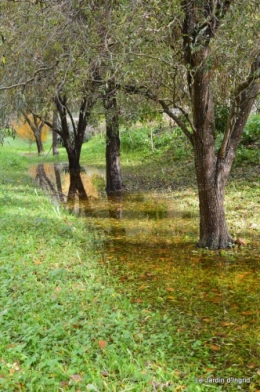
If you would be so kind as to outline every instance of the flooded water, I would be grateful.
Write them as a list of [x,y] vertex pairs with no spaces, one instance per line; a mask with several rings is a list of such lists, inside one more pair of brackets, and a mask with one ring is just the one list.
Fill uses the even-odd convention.
[[[260,287],[260,268],[259,243],[247,248],[236,248],[232,250],[213,252],[197,249],[195,245],[199,221],[197,212],[191,212],[188,199],[196,197],[193,190],[186,190],[181,197],[165,193],[126,194],[122,196],[108,197],[104,192],[105,171],[86,167],[81,174],[82,183],[71,189],[69,173],[64,165],[55,165],[45,164],[30,168],[30,174],[51,196],[55,203],[61,203],[73,213],[81,217],[85,217],[88,223],[97,230],[104,246],[100,250],[102,262],[121,282],[126,296],[134,303],[148,306],[152,309],[161,311],[169,315],[173,314],[179,333],[184,334],[192,329],[192,333],[198,341],[203,339],[204,343],[212,348],[212,357],[210,361],[213,365],[219,356],[223,356],[226,368],[238,361],[237,367],[245,369],[245,375],[256,373],[259,362],[260,313],[259,309]],[[181,318],[179,326],[177,314],[185,316],[185,324]]]

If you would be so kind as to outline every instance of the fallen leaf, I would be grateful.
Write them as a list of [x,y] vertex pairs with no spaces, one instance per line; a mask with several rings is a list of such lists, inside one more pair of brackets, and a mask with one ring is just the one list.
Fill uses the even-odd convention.
[[13,344],[8,344],[6,347],[6,349],[11,349],[16,347],[16,344],[15,344],[11,343]]
[[246,246],[246,244],[245,240],[240,237],[239,237],[235,240],[235,244],[239,245],[240,246]]
[[208,318],[203,318],[203,321],[209,323],[213,322],[212,321],[212,319]]
[[60,383],[61,387],[65,387],[69,386],[69,382],[65,381],[61,381]]
[[143,302],[142,299],[138,298],[134,299],[133,300],[132,298],[131,303],[142,303]]
[[175,290],[174,289],[170,287],[166,287],[166,290],[170,292],[174,292]]
[[236,275],[237,279],[240,281],[246,277],[248,276],[246,275],[250,275],[250,272],[243,272],[245,273],[240,273]]
[[243,325],[236,327],[235,330],[243,330],[249,328],[249,325],[247,324],[243,324]]
[[220,349],[220,347],[216,345],[212,345],[214,344],[210,345],[210,348],[215,351],[219,351]]
[[210,373],[216,370],[215,368],[209,368],[209,367],[205,369],[206,371],[206,372]]
[[198,263],[202,260],[201,259],[200,257],[193,257],[191,261],[193,262],[191,263]]
[[246,368],[253,369],[257,367],[257,364],[255,363],[251,363],[245,366],[248,367]]
[[20,370],[19,364],[16,360],[16,362],[14,362],[9,372],[10,374],[11,375],[12,375],[16,372]]
[[225,327],[233,326],[235,324],[232,322],[221,322],[221,325]]
[[79,375],[79,374],[75,374],[71,376],[70,379],[75,382],[78,382],[82,380],[82,376]]
[[252,315],[255,313],[251,311],[245,311],[240,313],[245,316]]
[[99,340],[98,344],[101,349],[104,350],[107,344],[108,343],[104,340]]

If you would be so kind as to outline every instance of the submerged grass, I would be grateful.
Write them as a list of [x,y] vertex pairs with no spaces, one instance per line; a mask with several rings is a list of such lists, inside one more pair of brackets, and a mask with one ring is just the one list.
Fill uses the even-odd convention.
[[[0,149],[0,270],[1,296],[0,391],[137,391],[178,391],[201,392],[210,390],[219,391],[258,391],[259,383],[257,328],[259,319],[257,291],[250,290],[258,276],[240,270],[236,251],[220,253],[222,273],[217,277],[208,265],[214,264],[215,253],[195,250],[189,243],[196,235],[192,229],[178,233],[187,237],[189,257],[185,268],[181,259],[178,265],[167,264],[164,270],[158,261],[164,262],[164,254],[150,260],[141,254],[144,265],[132,266],[121,252],[122,264],[116,263],[119,256],[116,250],[107,259],[107,245],[105,237],[83,220],[77,219],[50,201],[27,176],[28,160],[23,142],[17,141]],[[181,167],[190,172],[191,159],[187,151],[180,161],[175,161],[173,151],[147,155],[145,159],[129,154],[123,168],[129,189],[136,189],[138,181],[142,180],[147,190],[159,182],[158,188],[173,190],[178,179],[172,198],[181,198],[189,214],[196,214],[197,203],[192,182],[181,181],[179,172]],[[236,173],[229,186],[227,200],[229,205],[233,203],[228,216],[234,232],[257,240],[259,233],[257,210],[258,179],[249,182]],[[221,288],[223,298],[229,298],[231,310],[240,301],[246,291],[249,295],[241,307],[243,321],[237,319],[237,313],[224,321],[216,313],[220,298],[216,286]],[[104,143],[101,138],[96,147],[94,141],[83,146],[82,163],[104,164]],[[151,271],[160,278],[164,285],[153,282]],[[195,302],[199,313],[195,314],[187,305],[193,306]],[[65,161],[64,148],[56,160]],[[178,252],[165,243],[164,251]],[[137,247],[133,244],[131,253],[129,260],[133,257]],[[226,335],[220,328],[220,322],[225,323]],[[30,162],[37,162],[40,158],[30,156]],[[208,272],[208,282],[204,281],[205,267]],[[198,293],[206,300],[199,302]],[[129,171],[135,167],[135,177]],[[248,252],[242,252],[242,257],[248,257]],[[53,160],[51,156],[40,159]],[[231,292],[233,297],[224,295]],[[233,269],[235,273],[231,281]]]

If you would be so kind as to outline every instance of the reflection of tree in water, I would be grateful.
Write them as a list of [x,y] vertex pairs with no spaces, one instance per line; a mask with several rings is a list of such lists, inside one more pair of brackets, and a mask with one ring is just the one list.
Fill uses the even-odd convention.
[[109,214],[109,216],[111,219],[111,228],[109,234],[111,238],[113,245],[117,246],[116,245],[119,239],[124,238],[126,235],[126,230],[120,223],[120,222],[123,218],[123,197],[122,193],[119,194],[107,194]]
[[[69,170],[70,182],[68,194],[67,199],[68,208],[71,213],[77,213],[77,215],[81,215],[85,216],[89,215],[91,209],[88,197],[81,178],[80,171],[74,171]],[[44,164],[38,164],[36,171],[36,175],[35,179],[41,188],[49,193],[53,199],[57,200],[59,203],[66,204],[66,196],[63,192],[62,188],[61,173],[66,171],[65,167],[54,163],[54,179],[51,179],[47,174],[44,167]]]
[[77,196],[80,200],[88,200],[88,197],[86,192],[81,178],[80,171],[76,170],[69,170],[70,180],[70,184],[68,194],[68,201],[70,202],[74,202]]
[[112,194],[107,194],[107,198],[109,207],[109,217],[113,219],[117,219],[121,220],[123,217],[123,197],[122,192],[121,194],[117,194],[111,195]]
[[55,164],[54,165],[54,170],[56,183],[58,194],[58,198],[61,203],[64,203],[65,201],[65,197],[62,191],[62,184],[61,180],[60,169],[59,165]]
[[42,164],[38,164],[36,171],[36,175],[35,179],[40,187],[44,190],[46,190],[53,198],[58,199],[59,202],[64,202],[64,196],[62,192],[61,182],[60,175],[60,170],[58,166],[59,165],[54,165],[54,169],[56,181],[56,188],[55,186],[47,175],[45,171],[44,164],[40,163]]
[[[69,211],[72,213],[77,213],[77,215],[81,215],[86,216],[90,215],[91,209],[90,202],[83,184],[80,172],[80,170],[69,170],[70,180],[70,184],[68,194],[67,202],[69,206]],[[78,208],[77,205],[77,201],[78,203]]]
[[[37,166],[35,178],[41,188],[49,193],[55,202],[62,203],[72,214],[83,217],[110,217],[110,228],[109,233],[110,241],[117,242],[118,239],[126,236],[126,228],[122,226],[123,214],[123,196],[122,192],[112,193],[107,194],[107,201],[108,201],[106,210],[95,208],[90,205],[91,196],[89,197],[86,189],[88,189],[88,180],[84,182],[85,177],[81,174],[86,173],[85,170],[69,170],[69,166],[62,164],[53,164],[53,166],[46,166],[42,163]],[[67,185],[67,175],[69,175],[69,188]]]

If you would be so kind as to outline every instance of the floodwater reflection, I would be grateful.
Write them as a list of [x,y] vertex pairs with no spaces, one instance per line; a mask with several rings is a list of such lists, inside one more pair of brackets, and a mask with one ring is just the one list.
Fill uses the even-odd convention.
[[38,185],[50,195],[53,201],[63,204],[70,212],[80,216],[88,216],[91,211],[91,205],[90,201],[99,198],[99,194],[92,182],[93,178],[97,177],[104,178],[104,172],[98,169],[88,168],[82,169],[81,172],[69,170],[68,164],[59,164],[55,163],[53,164],[41,164],[30,166],[29,174],[37,181]]
[[[127,221],[128,231],[130,234],[133,230],[143,232],[144,226],[148,221],[155,222],[164,220],[168,221],[182,219],[183,212],[181,208],[177,208],[174,202],[171,203],[167,195],[149,194],[130,194],[108,195],[104,192],[105,184],[105,171],[98,169],[86,167],[80,173],[76,171],[69,171],[68,165],[64,164],[41,164],[31,166],[29,173],[37,182],[42,189],[48,192],[52,199],[56,202],[62,203],[71,212],[78,216],[92,216],[96,218],[96,222],[98,226],[104,223],[106,228],[108,221],[113,225],[116,220]],[[169,225],[165,224],[165,233]],[[171,236],[173,231],[171,227]],[[130,224],[134,221],[134,225]]]
[[259,243],[247,248],[238,248],[228,251],[212,252],[196,249],[195,245],[198,225],[198,216],[192,212],[184,197],[176,197],[172,194],[127,194],[114,196],[108,196],[103,192],[105,172],[91,168],[86,168],[80,173],[69,173],[64,165],[42,164],[31,168],[30,173],[42,188],[48,191],[52,198],[80,217],[87,217],[88,221],[99,234],[102,247],[98,249],[102,264],[122,282],[122,291],[134,302],[163,312],[172,319],[182,337],[190,336],[191,341],[199,341],[206,349],[211,348],[210,362],[213,367],[223,359],[223,368],[227,368],[237,362],[237,369],[246,372],[245,376],[254,375],[260,352],[256,342],[259,337],[260,325],[259,300],[260,296],[259,279],[260,262],[259,253]]

